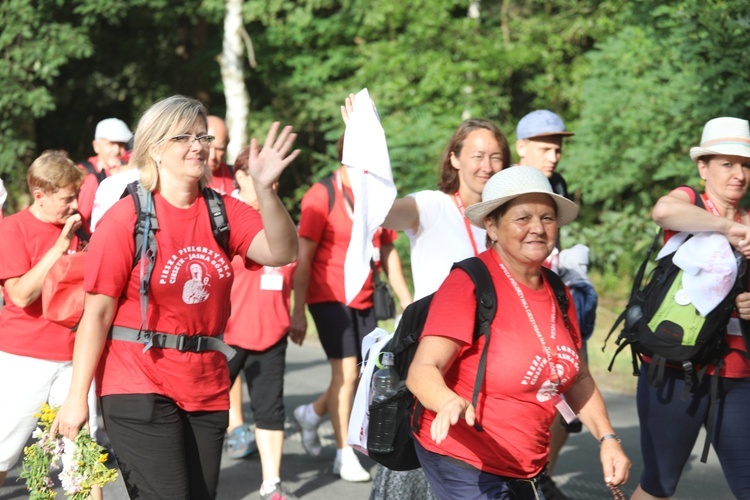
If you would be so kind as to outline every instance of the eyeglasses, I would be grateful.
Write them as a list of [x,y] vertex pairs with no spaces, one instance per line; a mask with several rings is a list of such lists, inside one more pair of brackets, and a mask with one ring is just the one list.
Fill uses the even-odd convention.
[[181,145],[185,145],[192,146],[196,139],[202,147],[207,147],[211,144],[215,137],[211,135],[196,136],[188,134],[182,134],[173,137],[169,139],[171,141]]

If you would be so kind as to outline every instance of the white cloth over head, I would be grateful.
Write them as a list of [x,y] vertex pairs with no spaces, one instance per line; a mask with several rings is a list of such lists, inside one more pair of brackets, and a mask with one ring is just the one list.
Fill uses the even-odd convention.
[[366,88],[356,94],[353,112],[346,127],[342,162],[346,167],[355,201],[354,207],[352,233],[344,264],[346,302],[350,303],[361,290],[369,274],[370,268],[369,262],[373,254],[372,237],[387,215],[396,197],[397,192],[394,184],[384,130],[374,105]]
[[736,259],[730,244],[725,236],[717,232],[703,232],[695,234],[692,238],[686,239],[691,233],[681,232],[673,236],[665,245],[657,256],[657,260],[674,252],[673,261],[676,266],[683,270],[682,285],[691,302],[702,316],[707,316],[730,292],[736,280],[738,272]]

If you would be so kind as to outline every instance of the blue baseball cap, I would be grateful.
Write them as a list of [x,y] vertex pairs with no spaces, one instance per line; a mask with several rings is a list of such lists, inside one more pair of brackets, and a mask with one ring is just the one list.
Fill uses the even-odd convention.
[[519,121],[516,132],[517,138],[519,140],[545,136],[571,136],[575,133],[566,130],[563,120],[556,114],[548,110],[535,110],[525,116]]

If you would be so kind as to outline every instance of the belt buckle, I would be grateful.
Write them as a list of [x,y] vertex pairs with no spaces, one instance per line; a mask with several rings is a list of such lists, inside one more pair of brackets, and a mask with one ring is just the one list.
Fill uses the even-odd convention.
[[177,340],[177,344],[176,349],[180,352],[185,352],[189,350],[192,350],[191,347],[192,342],[191,341],[187,334],[179,334]]

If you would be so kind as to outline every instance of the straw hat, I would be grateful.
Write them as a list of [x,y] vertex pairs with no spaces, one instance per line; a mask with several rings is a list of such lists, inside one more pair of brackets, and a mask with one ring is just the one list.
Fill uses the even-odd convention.
[[747,120],[730,117],[719,117],[711,120],[706,123],[703,130],[700,147],[691,147],[690,152],[690,157],[696,164],[700,157],[711,155],[729,155],[750,158],[750,127]]
[[578,208],[576,204],[568,199],[553,192],[547,177],[539,170],[533,167],[525,166],[514,166],[503,170],[493,175],[484,187],[482,195],[482,202],[472,205],[466,209],[465,215],[474,225],[484,229],[484,221],[487,215],[502,205],[521,195],[536,193],[548,194],[554,201],[557,207],[557,222],[559,227],[569,223],[575,219],[578,213]]

